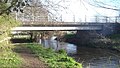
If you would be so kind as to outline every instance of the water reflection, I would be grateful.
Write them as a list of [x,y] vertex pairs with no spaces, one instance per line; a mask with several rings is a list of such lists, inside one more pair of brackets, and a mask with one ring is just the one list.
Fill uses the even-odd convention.
[[42,43],[44,46],[44,47],[48,48],[52,48],[54,50],[58,50],[63,49],[69,54],[75,54],[76,53],[76,49],[77,49],[75,45],[73,44],[66,43],[64,42],[60,42],[53,39],[49,39],[51,40],[43,40]]
[[83,68],[120,68],[120,53],[115,53],[117,52],[107,50],[105,49],[91,48],[82,47],[78,47],[73,44],[71,44],[63,42],[59,42],[53,39],[49,39],[51,40],[42,40],[42,45],[43,43],[44,47],[49,48],[53,48],[54,50],[58,50],[62,49],[66,50],[67,53],[71,55],[70,56],[76,59],[76,61],[77,61],[83,64]]
[[[83,64],[84,65],[84,68],[119,68],[119,65],[118,65],[119,64],[119,60],[118,60],[114,58],[114,60],[110,60],[110,59],[108,59],[108,57],[102,58],[101,56],[100,58],[96,58],[91,61],[90,61],[85,64],[85,63]],[[101,58],[102,58],[102,59]]]
[[119,53],[116,53],[116,52],[105,49],[92,48],[78,47],[77,50],[77,54],[76,55],[72,55],[72,58],[73,56],[76,60],[77,61],[81,63],[83,63],[83,68],[120,68],[119,64],[120,66],[120,58]]

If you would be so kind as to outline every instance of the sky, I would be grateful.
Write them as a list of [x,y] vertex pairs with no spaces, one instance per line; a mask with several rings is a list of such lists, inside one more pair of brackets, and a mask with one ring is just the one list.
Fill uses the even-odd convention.
[[[59,4],[62,5],[65,7],[67,7],[67,9],[63,9],[62,11],[59,11],[59,15],[57,15],[62,17],[62,21],[75,21],[76,22],[88,20],[93,17],[96,16],[119,16],[119,12],[117,11],[112,10],[108,9],[99,8],[89,5],[88,2],[92,2],[92,0],[62,0],[62,3]],[[99,2],[103,2],[107,4],[109,4],[104,6],[110,7],[112,7],[107,5],[110,5],[115,6],[119,6],[120,3],[119,2],[118,4],[119,0],[114,1],[112,0],[95,0]],[[54,2],[57,0],[52,0]]]

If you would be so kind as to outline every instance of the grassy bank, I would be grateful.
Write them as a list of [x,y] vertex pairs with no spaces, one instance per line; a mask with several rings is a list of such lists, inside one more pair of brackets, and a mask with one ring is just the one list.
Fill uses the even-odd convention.
[[3,51],[5,52],[0,52],[0,68],[19,68],[22,62],[21,63],[21,58],[15,53],[12,51]]
[[23,44],[26,46],[31,49],[33,53],[35,53],[38,58],[39,56],[39,59],[41,59],[46,63],[48,63],[49,67],[52,68],[82,68],[82,65],[81,64],[76,62],[75,60],[70,57],[69,58],[64,50],[59,50],[61,51],[56,52],[51,49],[45,48],[43,47],[39,44]]
[[19,68],[19,67],[21,63],[21,59],[17,54],[12,51],[13,46],[11,44],[9,40],[10,36],[10,32],[11,28],[16,26],[20,24],[16,21],[16,20],[11,17],[7,15],[1,15],[0,18],[0,68],[17,68],[15,67]]
[[21,62],[22,62],[20,57],[18,57],[20,56],[11,50],[15,47],[13,45],[5,41],[1,43],[0,44],[0,68],[19,68],[21,64]]

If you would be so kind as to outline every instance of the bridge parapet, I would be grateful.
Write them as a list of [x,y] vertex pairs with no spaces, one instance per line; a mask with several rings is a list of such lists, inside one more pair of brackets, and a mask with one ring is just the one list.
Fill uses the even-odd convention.
[[90,22],[103,23],[113,23],[120,22],[120,17],[118,16],[114,16],[110,17],[106,16],[97,16],[93,17],[86,17],[85,22]]
[[86,25],[91,23],[95,23],[93,24],[98,23],[119,23],[120,21],[120,17],[115,16],[117,17],[105,17],[107,16],[101,17],[96,17],[98,16],[94,17],[89,17],[87,18],[86,16],[85,20],[83,20],[76,22],[77,21],[71,22],[57,21],[48,21],[34,20],[21,20],[21,21],[24,26],[29,25],[27,26],[32,25],[38,25],[47,26],[52,25],[50,26],[55,26],[60,25],[58,26],[63,25],[85,25],[86,23]]

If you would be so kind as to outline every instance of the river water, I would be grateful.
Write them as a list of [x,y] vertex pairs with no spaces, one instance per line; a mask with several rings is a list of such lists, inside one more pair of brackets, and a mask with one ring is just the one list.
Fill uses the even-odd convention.
[[77,46],[73,44],[63,42],[59,42],[55,40],[51,39],[50,40],[46,40],[42,41],[42,45],[43,43],[44,47],[49,48],[53,48],[54,50],[58,50],[63,49],[67,51],[65,52],[67,52],[69,56],[73,57],[76,61],[82,63],[83,67],[84,68],[120,68],[120,53],[118,52],[117,52],[110,50],[105,49],[91,48]]

